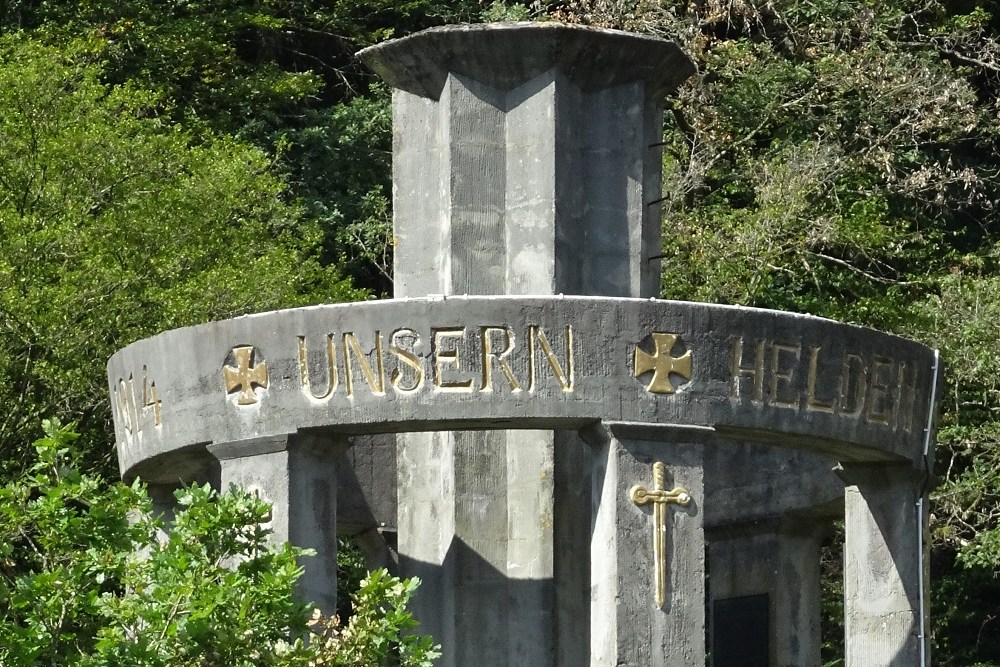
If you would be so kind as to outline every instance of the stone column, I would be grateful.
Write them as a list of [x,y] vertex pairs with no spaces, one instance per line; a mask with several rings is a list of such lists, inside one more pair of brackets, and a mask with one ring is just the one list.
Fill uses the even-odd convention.
[[347,439],[335,443],[319,437],[290,434],[253,440],[209,445],[208,449],[220,462],[220,488],[224,491],[234,484],[257,494],[272,505],[271,540],[275,544],[287,541],[300,547],[314,550],[316,555],[304,557],[301,562],[304,572],[299,581],[297,593],[303,600],[311,600],[327,615],[336,613],[337,550],[336,515],[337,479],[334,460],[348,445]]
[[179,483],[147,483],[147,493],[150,499],[154,516],[158,516],[167,524],[173,521],[177,505],[176,499],[174,493],[183,486]]
[[363,552],[367,569],[385,568],[393,574],[397,574],[396,537],[397,508],[396,495],[396,461],[395,434],[352,435],[350,448],[340,453],[335,463],[337,471],[337,535],[349,539]]
[[[589,429],[588,438],[595,446],[598,461],[593,474],[593,528],[591,547],[591,651],[589,664],[594,667],[655,665],[666,667],[688,667],[705,664],[705,625],[703,500],[704,496],[702,443],[660,440],[666,433],[654,427],[637,428],[621,425]],[[637,493],[677,492],[656,511],[654,503],[636,504]],[[654,468],[661,466],[665,474],[661,480]],[[666,575],[661,588],[657,577]]]
[[[708,549],[710,616],[713,667],[775,666],[780,667],[819,667],[821,658],[820,552],[823,538],[830,531],[828,521],[814,517],[801,518],[787,517],[783,519],[715,530],[710,533]],[[738,641],[727,633],[734,627],[743,632],[756,631],[753,637],[742,636]]]
[[[661,135],[663,97],[695,70],[673,43],[624,33],[548,24],[503,24],[437,28],[361,51],[359,58],[393,86],[394,290],[396,297],[461,294],[574,294],[649,297],[659,293]],[[586,551],[587,524],[589,453],[573,432],[499,431],[401,435],[397,440],[400,569],[404,575],[419,575],[424,581],[414,605],[417,618],[445,647],[441,665],[581,665],[587,660],[588,569],[578,561]],[[553,470],[558,439],[560,472]]]
[[845,654],[847,667],[860,667],[877,664],[898,667],[920,665],[923,651],[929,665],[929,643],[923,628],[928,609],[926,591],[921,605],[920,580],[926,581],[927,545],[927,504],[925,495],[918,514],[918,502],[924,493],[921,474],[908,464],[876,464],[844,463],[841,475],[845,482],[845,549],[844,562]]
[[771,632],[774,639],[774,663],[780,667],[818,667],[821,663],[821,552],[823,539],[828,535],[832,527],[828,521],[811,517],[798,518],[790,517],[781,522],[777,536],[778,575],[774,589],[774,621]]

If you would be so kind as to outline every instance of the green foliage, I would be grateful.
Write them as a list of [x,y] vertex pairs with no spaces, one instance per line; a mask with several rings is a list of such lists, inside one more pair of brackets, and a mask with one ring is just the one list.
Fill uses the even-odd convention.
[[681,40],[700,68],[672,102],[665,140],[664,296],[790,309],[912,332],[915,307],[952,260],[952,245],[979,235],[962,220],[987,206],[997,189],[994,114],[981,100],[978,79],[952,65],[929,35],[947,18],[944,7],[934,3],[833,1],[813,3],[629,2],[594,0],[567,3],[559,15],[601,25],[653,32]]
[[[134,545],[145,550],[130,558],[123,581],[126,593],[101,599],[104,624],[98,633],[92,657],[83,664],[104,665],[306,665],[309,655],[300,638],[306,628],[307,606],[293,598],[293,585],[302,572],[295,559],[304,552],[288,545],[273,550],[266,545],[267,533],[260,525],[269,518],[269,507],[252,494],[235,491],[219,496],[207,486],[185,488],[176,493],[179,507],[164,540]],[[148,529],[159,527],[156,522],[140,520]]]
[[[671,295],[786,308],[890,327],[906,318],[895,315],[931,286],[926,269],[937,261],[939,231],[932,226],[940,212],[925,190],[930,180],[937,189],[962,179],[947,156],[927,148],[926,139],[962,141],[978,123],[973,87],[932,56],[887,46],[878,34],[851,44],[834,37],[838,12],[821,10],[812,24],[796,24],[795,2],[776,8],[785,24],[768,35],[765,23],[778,17],[754,14],[760,24],[719,43],[700,42],[704,70],[681,95],[672,112],[677,123],[668,133],[667,166],[674,176],[667,202],[665,287]],[[713,261],[728,252],[744,259],[742,263]],[[704,29],[720,27],[712,16],[700,16]],[[754,39],[758,29],[767,40]]]
[[0,6],[0,26],[33,26],[32,37],[65,49],[81,51],[103,64],[102,81],[114,84],[126,83],[158,91],[166,104],[161,113],[184,126],[199,141],[204,133],[224,132],[256,145],[278,161],[292,195],[303,203],[300,219],[316,225],[326,264],[338,262],[355,278],[355,283],[383,294],[389,290],[388,269],[392,259],[388,223],[388,97],[377,89],[369,90],[371,77],[352,57],[357,50],[388,38],[444,22],[473,18],[481,11],[478,2],[463,0],[369,0],[361,3],[342,0],[215,0],[154,3],[131,0],[60,1]]
[[7,538],[0,546],[0,665],[46,664],[81,667],[190,667],[214,665],[290,667],[334,664],[361,667],[382,667],[391,657],[399,667],[428,667],[436,653],[430,639],[409,633],[416,624],[404,607],[418,582],[397,580],[382,571],[371,573],[355,597],[355,612],[347,628],[310,611],[309,606],[295,599],[293,590],[302,570],[297,561],[309,554],[290,545],[270,546],[265,528],[271,509],[254,495],[234,489],[220,496],[206,486],[193,486],[177,491],[178,509],[169,527],[153,516],[142,485],[108,484],[98,477],[80,472],[71,442],[78,436],[71,428],[46,420],[44,438],[34,443],[38,458],[20,478],[0,488],[0,530]]
[[44,422],[45,437],[35,443],[36,463],[17,481],[0,487],[0,534],[6,536],[0,544],[0,665],[71,664],[83,653],[91,651],[103,622],[102,606],[104,597],[124,590],[132,545],[144,541],[145,527],[128,521],[128,512],[134,508],[149,511],[138,485],[106,488],[99,479],[79,473],[68,447],[77,434],[55,421]]
[[[272,174],[269,160],[261,151],[223,135],[202,135],[199,141],[161,115],[164,97],[131,85],[109,86],[100,82],[101,68],[83,63],[76,53],[58,51],[22,37],[0,39],[0,254],[0,398],[7,407],[0,419],[0,451],[15,453],[42,414],[54,414],[78,420],[89,442],[102,441],[108,413],[103,363],[117,349],[134,340],[173,327],[277,307],[351,298],[357,294],[337,272],[318,263],[319,230],[302,218],[300,208],[287,202],[283,183]],[[92,452],[99,461],[107,456],[106,451]]]
[[956,567],[954,551],[940,549],[932,560],[932,580],[934,584],[931,615],[935,640],[934,664],[950,667],[1000,667],[1000,635],[995,631],[998,620],[995,602],[1000,594],[1000,583],[993,568]]
[[502,0],[494,0],[481,12],[481,19],[486,22],[517,21],[526,21],[532,19],[532,12],[530,8],[524,4],[505,2]]
[[944,472],[943,482],[937,493],[937,520],[933,525],[935,537],[958,555],[958,562],[973,569],[982,568],[995,572],[1000,568],[1000,531],[997,526],[1000,515],[1000,453],[1000,385],[997,374],[1000,370],[1000,347],[996,334],[996,323],[1000,314],[1000,283],[995,276],[972,269],[953,273],[940,281],[940,292],[927,300],[929,327],[948,364],[950,390],[945,396],[945,413],[942,417],[939,432],[941,468]]
[[392,245],[389,220],[389,149],[391,140],[387,91],[370,84],[353,59],[353,51],[397,33],[479,14],[478,3],[457,1],[292,2],[283,0],[224,0],[165,2],[56,1],[0,3],[0,116],[0,395],[7,407],[0,419],[0,468],[22,466],[25,458],[16,447],[43,415],[56,414],[79,423],[89,464],[110,467],[111,450],[98,446],[110,432],[102,366],[111,353],[134,340],[170,328],[261,310],[365,297],[342,276],[379,293],[388,292]]
[[409,632],[418,625],[405,607],[418,585],[415,580],[401,581],[389,575],[384,569],[370,572],[353,598],[354,612],[346,626],[338,626],[335,621],[317,624],[318,636],[312,642],[318,648],[323,661],[319,664],[348,667],[385,665],[391,658],[393,664],[408,667],[431,667],[434,658],[439,657],[438,648],[429,637],[416,635]]
[[316,221],[325,232],[324,256],[326,261],[335,262],[362,284],[370,286],[380,293],[389,292],[391,278],[392,242],[390,205],[391,131],[390,94],[386,86],[374,85],[369,96],[356,97],[326,109],[310,111],[300,126],[283,128],[277,142],[281,162],[290,181],[296,183],[308,217]]
[[358,589],[368,573],[364,558],[364,553],[352,539],[345,537],[338,537],[337,552],[337,596],[338,606],[336,615],[341,619],[349,619],[353,614],[353,593]]
[[[5,458],[22,463],[21,444],[43,413],[79,420],[89,463],[106,460],[103,362],[114,349],[161,329],[257,310],[358,296],[329,264],[376,293],[387,293],[391,258],[388,95],[350,57],[357,48],[445,21],[526,19],[542,12],[541,3],[434,0],[348,2],[341,0],[55,1],[0,2],[0,168],[0,439]],[[907,0],[727,1],[569,0],[547,4],[553,18],[664,35],[680,41],[700,70],[671,102],[665,134],[664,296],[804,311],[892,330],[940,346],[950,372],[943,397],[933,528],[938,593],[956,604],[937,609],[935,660],[944,665],[1000,664],[1000,648],[991,643],[989,581],[1000,565],[1000,398],[997,337],[1000,170],[1000,44],[994,4]]]
[[5,5],[0,10],[0,25],[10,28],[32,27],[49,41],[61,45],[81,40],[107,65],[106,76],[111,83],[133,82],[163,91],[191,121],[194,117],[221,130],[236,131],[257,122],[284,124],[317,99],[334,94],[341,98],[359,79],[359,72],[351,57],[356,50],[390,37],[397,30],[413,29],[465,15],[462,3],[425,0],[371,0],[361,3],[342,0],[222,0],[155,2],[132,0],[87,0]]

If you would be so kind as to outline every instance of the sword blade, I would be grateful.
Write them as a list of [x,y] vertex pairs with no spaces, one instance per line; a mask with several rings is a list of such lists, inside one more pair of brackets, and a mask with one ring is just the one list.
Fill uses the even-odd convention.
[[653,539],[653,548],[655,564],[655,576],[656,598],[658,607],[662,607],[666,604],[667,582],[666,543],[666,519],[667,513],[665,503],[659,501],[654,504]]

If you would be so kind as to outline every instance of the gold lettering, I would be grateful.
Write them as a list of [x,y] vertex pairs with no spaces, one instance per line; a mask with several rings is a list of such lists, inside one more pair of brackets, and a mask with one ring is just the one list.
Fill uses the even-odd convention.
[[844,357],[842,369],[840,399],[838,403],[838,413],[850,416],[858,416],[862,413],[865,401],[867,369],[863,359],[859,355],[847,353]]
[[757,342],[755,359],[752,366],[743,366],[743,336],[732,337],[731,373],[732,379],[730,397],[735,398],[741,397],[741,380],[744,375],[751,377],[754,383],[754,390],[750,400],[763,401],[763,393],[765,346],[766,341],[762,339]]
[[[509,329],[505,327],[491,326],[482,326],[480,330],[482,362],[482,383],[479,391],[492,392],[492,367],[495,362],[506,378],[513,392],[520,392],[520,387],[506,359],[514,347],[513,338]],[[491,338],[491,333],[501,333],[504,337],[504,349],[499,352],[493,352]]]
[[791,408],[797,409],[799,404],[799,392],[793,394],[781,394],[782,387],[791,388],[795,366],[791,365],[785,370],[780,370],[782,366],[782,354],[794,354],[794,358],[797,363],[800,359],[801,353],[801,344],[773,343],[772,348],[772,355],[770,385],[771,404],[778,407]]
[[[419,335],[411,329],[403,328],[393,332],[389,349],[404,365],[409,367],[414,372],[415,378],[412,385],[408,387],[401,386],[403,374],[398,366],[393,370],[390,377],[390,383],[395,390],[400,393],[409,393],[420,389],[424,381],[424,371],[420,360],[412,350],[419,342]],[[408,350],[400,345],[406,339],[412,339],[412,344]]]
[[571,326],[567,326],[565,331],[566,345],[566,368],[565,372],[556,357],[544,331],[539,325],[529,325],[528,336],[529,358],[529,391],[534,391],[536,384],[535,362],[536,340],[541,347],[555,378],[556,378],[563,392],[572,392],[574,379],[573,334]]
[[128,380],[119,378],[119,406],[127,436],[131,436],[139,431],[139,419],[135,396],[133,375],[130,373]]
[[806,407],[807,411],[815,412],[832,413],[836,412],[836,398],[828,402],[820,400],[816,395],[816,383],[818,372],[818,359],[821,348],[820,346],[810,346],[810,357],[807,381],[807,398]]
[[155,381],[150,380],[147,368],[144,364],[142,368],[142,376],[141,389],[137,389],[137,381],[134,374],[130,373],[128,378],[119,378],[113,387],[113,404],[117,414],[117,421],[122,427],[126,440],[142,431],[144,422],[148,411],[152,410],[154,427],[162,426],[161,408],[162,404]]
[[876,423],[886,425],[890,424],[892,406],[890,400],[890,377],[886,374],[893,369],[894,364],[891,359],[875,356],[872,361],[871,370],[868,386],[868,398],[865,420],[870,423]]
[[432,329],[432,335],[433,347],[432,352],[434,359],[433,368],[434,372],[433,379],[435,387],[443,392],[473,392],[473,379],[459,381],[444,381],[442,377],[443,363],[453,364],[456,370],[461,370],[458,348],[442,349],[445,339],[464,339],[466,332],[465,327],[455,327],[451,328],[438,328]]
[[298,345],[300,380],[300,386],[302,390],[308,397],[318,400],[323,400],[329,398],[339,386],[339,375],[336,364],[336,350],[333,333],[326,335],[326,353],[328,381],[325,391],[318,395],[313,392],[311,388],[307,346],[305,336],[298,336]]
[[160,410],[161,406],[161,402],[158,396],[158,391],[155,382],[149,382],[146,367],[143,365],[143,379],[142,396],[143,412],[152,407],[154,418],[154,426],[161,426],[161,415]]
[[905,362],[899,362],[897,373],[896,405],[895,409],[896,417],[895,430],[902,430],[909,434],[912,430],[914,414],[914,406],[916,395],[916,368],[911,369],[909,383],[906,379],[906,372],[910,366]]
[[342,337],[347,395],[352,396],[354,391],[351,358],[352,352],[355,357],[369,387],[374,396],[385,396],[385,385],[381,331],[375,330],[375,352],[378,377],[376,378],[371,366],[357,338],[353,332],[345,332]]
[[129,407],[128,388],[125,379],[119,378],[116,394],[119,416],[127,438],[134,432],[132,421],[132,415]]

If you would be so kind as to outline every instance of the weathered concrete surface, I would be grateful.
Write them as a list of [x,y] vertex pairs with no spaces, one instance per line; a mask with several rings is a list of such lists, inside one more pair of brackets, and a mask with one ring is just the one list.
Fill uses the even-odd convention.
[[397,499],[395,434],[376,434],[350,437],[350,447],[339,454],[335,463],[337,478],[337,535],[351,539],[363,552],[368,569],[385,568],[393,574],[398,573],[397,541]]
[[908,465],[844,464],[842,473],[845,483],[845,545],[844,554],[845,664],[849,667],[884,665],[891,667],[908,667],[921,664],[921,650],[926,652],[926,664],[930,664],[929,638],[924,635],[922,622],[928,612],[928,599],[925,594],[922,607],[919,587],[921,572],[927,563],[927,503],[924,495],[921,514],[917,510],[917,501],[921,499],[922,477]]
[[591,542],[592,504],[592,471],[594,463],[593,451],[575,432],[557,431],[554,435],[554,506],[556,511],[552,528],[555,576],[553,584],[554,608],[556,628],[555,665],[586,665],[590,654],[590,630],[589,625],[591,592],[589,547]]
[[497,88],[510,89],[553,68],[557,68],[583,89],[599,89],[639,80],[650,90],[650,96],[662,98],[695,72],[694,65],[676,44],[658,38],[620,31],[556,23],[522,22],[443,26],[371,47],[360,52],[358,58],[393,87],[418,96],[437,99],[449,74],[458,74],[478,81],[495,81]]
[[391,434],[377,434],[351,437],[349,447],[338,458],[336,464],[337,476],[337,513],[338,533],[347,536],[355,536],[372,530],[383,529],[395,530],[397,501],[395,436]]
[[[208,442],[233,442],[309,428],[349,433],[433,430],[444,428],[502,428],[516,421],[523,428],[576,428],[598,419],[712,428],[729,439],[762,441],[819,452],[843,461],[908,460],[922,467],[923,423],[928,406],[933,351],[904,339],[812,317],[751,309],[653,300],[570,297],[450,297],[322,306],[261,314],[172,331],[132,344],[111,358],[109,369],[121,469],[127,478],[160,465],[161,456]],[[635,377],[636,348],[652,355],[654,332],[677,334],[671,357],[691,351],[691,380],[669,373],[673,394],[649,392],[651,372]],[[268,387],[253,386],[253,403],[239,405],[240,388],[228,392],[224,367],[234,368],[233,347],[252,346],[268,369]],[[157,387],[155,408],[142,401],[144,384]],[[330,380],[331,348],[336,357],[333,389]],[[484,334],[491,338],[484,365]],[[305,345],[305,366],[300,365],[300,344]]]
[[[442,665],[491,664],[551,664],[554,655],[552,556],[551,534],[552,436],[549,432],[500,430],[485,433],[445,432],[430,434],[430,449],[416,447],[427,459],[444,463],[433,467],[399,457],[400,490],[409,489],[408,501],[399,505],[401,571],[424,581],[411,607],[425,630],[442,638]],[[477,650],[491,651],[490,657],[476,657]],[[413,437],[405,433],[400,440]]]
[[[590,663],[593,667],[638,666],[688,667],[705,664],[704,624],[705,578],[704,560],[702,443],[668,442],[640,439],[649,433],[635,433],[626,424],[591,428],[587,437],[596,447],[597,463],[593,472],[594,510],[591,549],[591,648]],[[637,483],[653,489],[653,463],[660,462],[666,467],[665,491],[682,486],[691,497],[686,505],[669,504],[664,507],[665,525],[657,526],[652,505],[638,506],[630,499],[630,491]],[[657,599],[656,580],[657,563],[654,546],[657,527],[665,534],[666,595],[662,607]]]
[[210,452],[218,458],[221,474],[220,485],[223,491],[234,485],[256,493],[272,505],[271,519],[268,526],[272,531],[269,539],[276,544],[289,542],[303,548],[313,549],[317,554],[302,559],[303,573],[297,584],[297,593],[304,599],[313,601],[328,616],[336,613],[337,574],[336,485],[337,476],[334,464],[338,453],[347,447],[346,439],[332,440],[307,436],[291,435],[263,438],[237,443],[220,443],[209,447]]
[[[549,24],[447,26],[369,48],[358,56],[393,86],[394,295],[401,298],[435,294],[576,294],[654,296],[659,285],[662,103],[664,95],[694,71],[691,62],[670,42],[618,32]],[[428,532],[405,508],[442,492],[433,482],[448,465],[453,486],[434,502],[454,506],[454,533],[432,533],[441,542],[436,559],[455,547],[476,557],[426,561],[438,568],[460,568],[453,573],[439,572],[443,588],[425,583],[419,595],[431,601],[417,617],[439,614],[440,632],[458,635],[443,657],[444,664],[548,665],[556,653],[563,664],[582,664],[587,597],[586,534],[565,527],[586,518],[572,501],[590,502],[557,485],[577,481],[552,475],[556,439],[563,441],[560,465],[586,475],[579,459],[586,454],[573,432],[454,433],[450,459],[426,457],[444,436],[412,434],[399,438],[400,471],[411,481],[400,488],[399,546],[405,568],[427,549]],[[460,616],[433,601],[462,594],[476,591],[461,601]],[[469,622],[492,624],[489,633],[470,631]],[[555,607],[560,613],[540,618],[535,610]],[[461,581],[458,592],[447,587]]]
[[[721,600],[758,595],[768,595],[768,635],[760,639],[769,646],[768,664],[777,667],[819,667],[821,659],[820,607],[820,552],[822,541],[831,528],[830,522],[813,517],[789,518],[711,531],[708,536],[709,603],[711,635],[715,637],[715,603]],[[786,482],[794,484],[793,478],[785,477]],[[715,660],[714,667],[721,667],[721,663]],[[721,652],[713,649],[713,657]]]
[[843,482],[834,471],[835,459],[812,452],[755,443],[728,442],[716,436],[708,441],[705,448],[705,528],[718,529],[735,528],[737,532],[752,524],[776,522],[789,515],[818,519],[842,519],[844,508]]
[[[417,300],[324,307],[251,317],[209,325],[223,334],[214,342],[197,329],[174,332],[122,351],[116,362],[132,354],[133,368],[146,368],[147,382],[158,382],[158,408],[128,401],[129,384],[121,370],[116,385],[127,400],[115,403],[129,422],[123,454],[133,456],[132,474],[159,466],[159,458],[141,456],[159,442],[161,455],[170,451],[167,423],[220,429],[214,434],[203,430],[172,442],[189,455],[199,441],[259,434],[266,426],[290,428],[294,424],[347,433],[458,426],[499,428],[516,420],[524,426],[581,428],[598,417],[698,429],[801,447],[842,459],[870,460],[918,457],[922,441],[919,425],[926,406],[931,352],[899,339],[827,321],[763,311],[627,299],[494,297]],[[429,582],[455,568],[478,577],[476,586],[466,585],[481,601],[502,582],[510,597],[530,602],[534,609],[551,609],[551,581],[513,579],[495,557],[483,558],[481,543],[444,538],[442,559],[427,561]],[[635,377],[636,348],[653,355],[650,334],[660,331],[678,335],[672,358],[692,352],[691,378],[673,376],[673,394],[652,394],[649,375]],[[232,365],[232,347],[252,343],[271,368],[268,388],[254,388],[255,403],[239,406],[240,390],[226,394],[221,366]],[[719,488],[720,498],[752,497],[773,492],[749,482],[744,488]],[[519,655],[506,642],[523,634],[510,630],[489,635],[502,638],[495,655]],[[337,389],[330,390],[329,349],[321,344],[330,339],[336,354]],[[306,350],[305,374],[299,362],[299,340],[319,342],[319,356]],[[144,346],[179,362],[156,364],[138,348]],[[464,629],[459,621],[436,631],[443,641]],[[408,341],[386,334],[380,358],[375,331],[402,332]],[[455,620],[464,598],[437,608]],[[534,654],[544,660],[563,649],[544,643]],[[544,333],[560,369],[544,351],[538,332]],[[348,396],[346,359],[350,359],[353,389]],[[366,343],[360,353],[345,332]],[[570,386],[568,348],[573,350],[572,392]],[[207,342],[216,352],[197,360]],[[386,350],[391,342],[413,357]],[[573,322],[573,343],[567,346],[568,323]],[[456,580],[445,577],[439,586],[446,589]],[[529,353],[525,339],[534,339],[535,349]],[[285,355],[274,355],[284,338]],[[188,412],[172,410],[179,402]],[[154,379],[152,368],[165,369]]]
[[554,68],[512,90],[498,90],[481,81],[449,76],[440,100],[434,101],[397,91],[394,97],[394,294],[399,298],[432,294],[577,294],[623,296],[654,296],[659,291],[660,185],[662,105],[645,103],[641,81],[590,93],[583,92]]
[[584,294],[643,297],[659,294],[662,105],[664,97],[695,71],[694,65],[675,44],[655,37],[552,23],[445,26],[365,49],[357,57],[394,87],[393,211],[394,215],[394,287],[397,298],[438,294]]
[[[709,438],[705,448],[705,527],[709,529],[772,522],[790,514],[818,519],[842,519],[844,508],[843,481],[833,470],[833,459],[809,452],[754,443],[731,443],[718,438]],[[354,538],[375,531],[396,532],[397,525],[397,464],[394,434],[351,436],[351,446],[337,460],[337,510],[338,534]],[[570,451],[583,444],[573,433],[573,438],[562,437],[554,444],[555,458],[553,465],[556,489],[564,488],[565,500],[556,503],[563,508],[562,520],[553,526],[556,541],[565,533],[584,531],[588,543],[590,454]],[[165,506],[172,503],[172,490],[178,488],[177,480],[217,483],[218,473],[212,476],[209,464],[218,462],[206,454],[198,475],[180,475],[167,471],[175,482],[161,484]],[[381,539],[370,536],[364,541],[373,549]],[[581,508],[581,516],[568,515],[574,508]],[[580,566],[580,559],[576,559],[563,567]],[[565,599],[557,607],[562,610],[569,602]],[[379,548],[396,549],[394,543]],[[565,477],[565,486],[560,485],[559,476]],[[391,554],[381,554],[381,558],[392,558]],[[578,545],[578,537],[568,541]],[[754,472],[746,472],[749,464]]]

